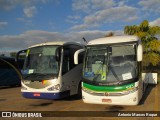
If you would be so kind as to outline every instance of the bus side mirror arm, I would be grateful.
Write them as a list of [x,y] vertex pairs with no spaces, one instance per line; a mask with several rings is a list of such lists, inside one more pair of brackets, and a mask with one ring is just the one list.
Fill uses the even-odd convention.
[[78,64],[78,56],[80,53],[85,51],[85,49],[81,49],[77,50],[74,54],[74,64]]

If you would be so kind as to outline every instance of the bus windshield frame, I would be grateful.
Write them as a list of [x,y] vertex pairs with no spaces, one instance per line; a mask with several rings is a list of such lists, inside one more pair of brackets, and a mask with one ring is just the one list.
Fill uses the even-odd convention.
[[135,42],[131,43],[114,44],[106,45],[107,44],[99,45],[91,45],[87,46],[85,56],[83,68],[83,81],[86,83],[94,85],[103,86],[109,86],[127,84],[132,83],[138,81],[138,64],[136,54],[137,47],[137,43]]
[[40,80],[53,79],[58,77],[59,71],[59,61],[56,61],[55,57],[56,51],[56,49],[60,46],[56,45],[46,45],[44,46],[39,46],[31,48],[30,47],[27,51],[25,60],[24,65],[22,71],[23,79],[26,80],[34,80],[32,81]]

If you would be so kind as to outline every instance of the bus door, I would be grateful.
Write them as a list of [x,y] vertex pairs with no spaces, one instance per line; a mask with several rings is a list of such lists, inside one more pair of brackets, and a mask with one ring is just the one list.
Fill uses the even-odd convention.
[[78,72],[72,69],[74,66],[74,64],[73,57],[72,57],[74,54],[73,55],[71,54],[69,49],[65,48],[67,49],[64,49],[62,68],[62,84],[65,90],[70,90],[70,95],[72,95],[76,93],[77,85],[78,84],[76,80],[77,79],[78,79],[76,75],[77,73],[75,72]]

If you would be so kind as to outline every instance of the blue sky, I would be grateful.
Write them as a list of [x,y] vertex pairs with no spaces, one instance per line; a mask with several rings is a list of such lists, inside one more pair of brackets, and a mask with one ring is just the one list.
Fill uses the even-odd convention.
[[89,40],[104,36],[111,31],[118,35],[124,34],[123,33],[124,26],[129,25],[137,25],[144,20],[148,20],[151,26],[155,25],[160,26],[160,0],[0,0],[0,51],[17,51],[21,49],[27,48],[28,46],[43,42],[50,41],[55,41],[59,40],[66,41],[82,41],[82,37],[85,37],[89,42]]

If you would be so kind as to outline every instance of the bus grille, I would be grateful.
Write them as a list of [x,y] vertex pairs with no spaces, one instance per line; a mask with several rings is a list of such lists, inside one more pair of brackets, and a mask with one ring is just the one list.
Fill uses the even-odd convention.
[[129,94],[134,92],[138,90],[138,87],[134,87],[134,88],[126,91],[118,92],[96,92],[83,87],[82,90],[85,92],[94,96],[121,96]]

